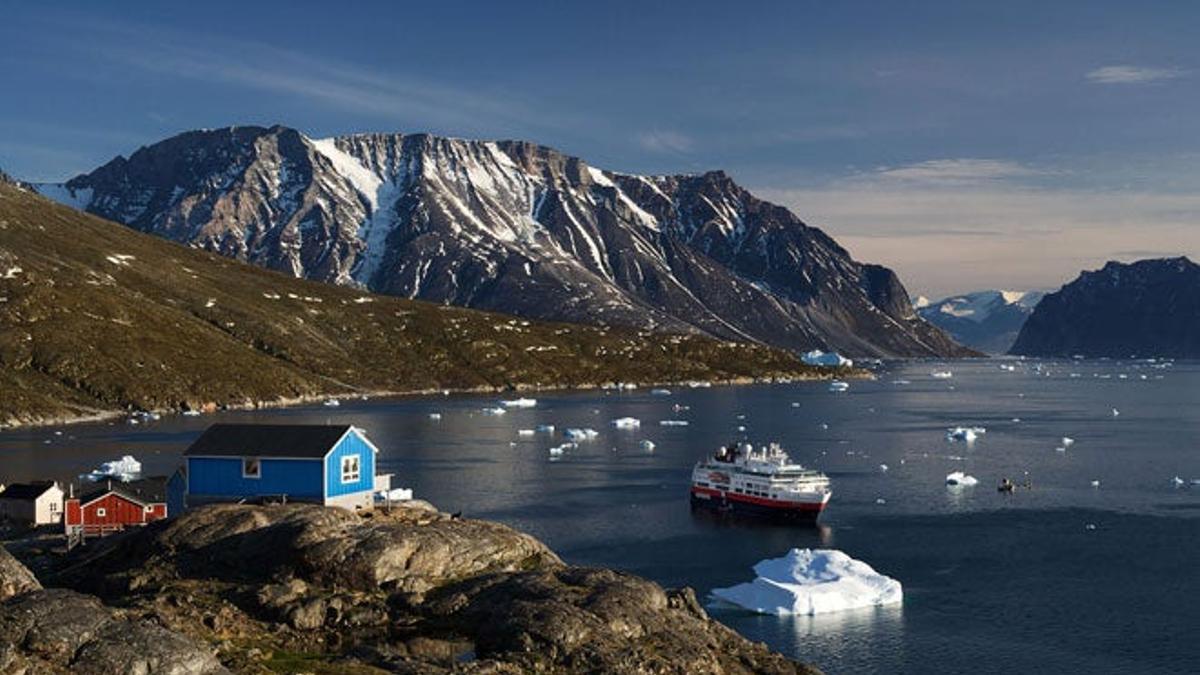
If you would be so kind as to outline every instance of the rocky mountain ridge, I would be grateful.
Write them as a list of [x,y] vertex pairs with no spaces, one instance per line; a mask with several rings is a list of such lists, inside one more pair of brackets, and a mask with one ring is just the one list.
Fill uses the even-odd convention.
[[1109,261],[1101,270],[1086,271],[1056,292],[1046,295],[1026,322],[1011,350],[1012,354],[1048,357],[1068,357],[1072,356],[1121,358],[1140,357],[1200,358],[1200,266],[1185,257],[1124,262]]
[[314,140],[294,129],[277,126],[193,131],[153,144],[62,184],[36,186],[46,196],[142,231],[299,277],[363,288],[386,294],[514,314],[526,318],[692,332],[801,350],[818,348],[862,356],[950,356],[966,352],[915,313],[897,276],[885,267],[859,263],[818,228],[809,227],[787,209],[757,199],[722,172],[671,176],[639,176],[603,171],[550,148],[520,141],[472,141],[421,134],[364,134]]

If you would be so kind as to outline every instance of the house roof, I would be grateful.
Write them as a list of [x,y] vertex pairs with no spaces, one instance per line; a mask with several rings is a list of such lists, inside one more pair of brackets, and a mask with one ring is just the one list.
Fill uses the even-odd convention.
[[93,488],[82,493],[79,498],[81,505],[85,505],[112,492],[117,494],[126,499],[144,505],[165,502],[167,477],[149,477],[129,482],[108,481],[98,484]]
[[56,484],[52,481],[35,481],[37,482],[11,484],[7,488],[0,492],[0,499],[19,500],[30,501],[35,500],[41,496],[48,490]]
[[352,427],[348,425],[271,425],[249,424],[216,424],[209,427],[185,452],[184,456],[227,456],[309,458],[322,459]]

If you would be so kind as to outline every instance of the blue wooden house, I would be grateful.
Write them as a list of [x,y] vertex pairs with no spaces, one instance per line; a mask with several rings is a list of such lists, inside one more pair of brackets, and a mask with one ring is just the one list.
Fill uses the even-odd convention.
[[291,425],[217,424],[208,428],[184,453],[185,465],[173,480],[175,488],[187,491],[183,498],[189,508],[203,503],[271,499],[312,502],[356,510],[372,508],[375,491],[390,489],[390,475],[376,476],[376,448],[360,429],[349,425]]

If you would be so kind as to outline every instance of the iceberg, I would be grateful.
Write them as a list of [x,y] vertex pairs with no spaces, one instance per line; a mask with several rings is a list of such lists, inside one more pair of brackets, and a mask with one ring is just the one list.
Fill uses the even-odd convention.
[[523,437],[528,436],[533,436],[536,432],[532,429],[519,429],[517,433],[518,435]]
[[481,410],[486,415],[491,415],[495,416],[502,415],[506,414],[507,410],[502,407],[486,407]]
[[536,427],[536,431],[540,433],[554,433],[555,429],[555,425],[551,424],[543,424]]
[[630,417],[625,417],[612,420],[612,426],[619,429],[635,429],[640,428],[641,423],[639,419]]
[[428,416],[430,420],[441,420],[442,418],[442,414],[437,412],[429,413],[429,415]]
[[655,389],[652,389],[650,393],[655,396],[669,396],[672,394],[671,390],[663,388],[659,388]]
[[824,352],[820,350],[813,350],[802,354],[801,359],[807,365],[825,367],[849,367],[853,365],[853,361],[835,352]]
[[504,400],[500,401],[501,405],[506,408],[529,408],[537,406],[537,400],[529,398],[519,398],[518,399]]
[[651,440],[645,439],[640,442],[640,447],[645,450],[649,451],[653,451],[656,446]]
[[900,604],[903,598],[902,587],[899,581],[878,573],[867,563],[857,560],[838,550],[822,549],[793,549],[782,557],[760,561],[753,569],[757,576],[753,581],[726,588],[713,589],[712,595],[719,600],[762,614],[785,615],[815,615],[860,608]]
[[845,382],[838,380],[830,382],[828,389],[831,392],[846,392],[849,388],[849,384]]
[[590,428],[569,428],[564,430],[564,437],[572,441],[578,441],[593,440],[598,437],[599,433],[595,430]]
[[967,474],[961,471],[956,471],[947,475],[945,481],[946,485],[951,487],[960,486],[975,486],[979,481],[973,476]]
[[142,464],[132,456],[126,455],[118,460],[104,462],[96,469],[86,474],[82,474],[80,478],[95,482],[106,479],[117,479],[123,482],[129,482],[140,477],[142,470]]
[[959,426],[948,429],[946,437],[948,441],[964,441],[970,443],[975,441],[978,436],[986,433],[986,428],[980,427],[963,427]]
[[688,421],[684,420],[676,420],[669,419],[660,421],[660,426],[688,426]]
[[939,371],[935,371],[931,372],[931,377],[935,379],[951,379],[953,375],[952,371],[944,370]]

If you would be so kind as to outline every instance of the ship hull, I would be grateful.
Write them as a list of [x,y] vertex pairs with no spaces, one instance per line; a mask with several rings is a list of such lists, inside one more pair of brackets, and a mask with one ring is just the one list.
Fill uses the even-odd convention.
[[782,503],[743,497],[742,495],[731,494],[699,488],[693,488],[691,495],[692,508],[701,509],[758,519],[784,523],[807,524],[815,523],[825,507],[826,502],[797,503]]

